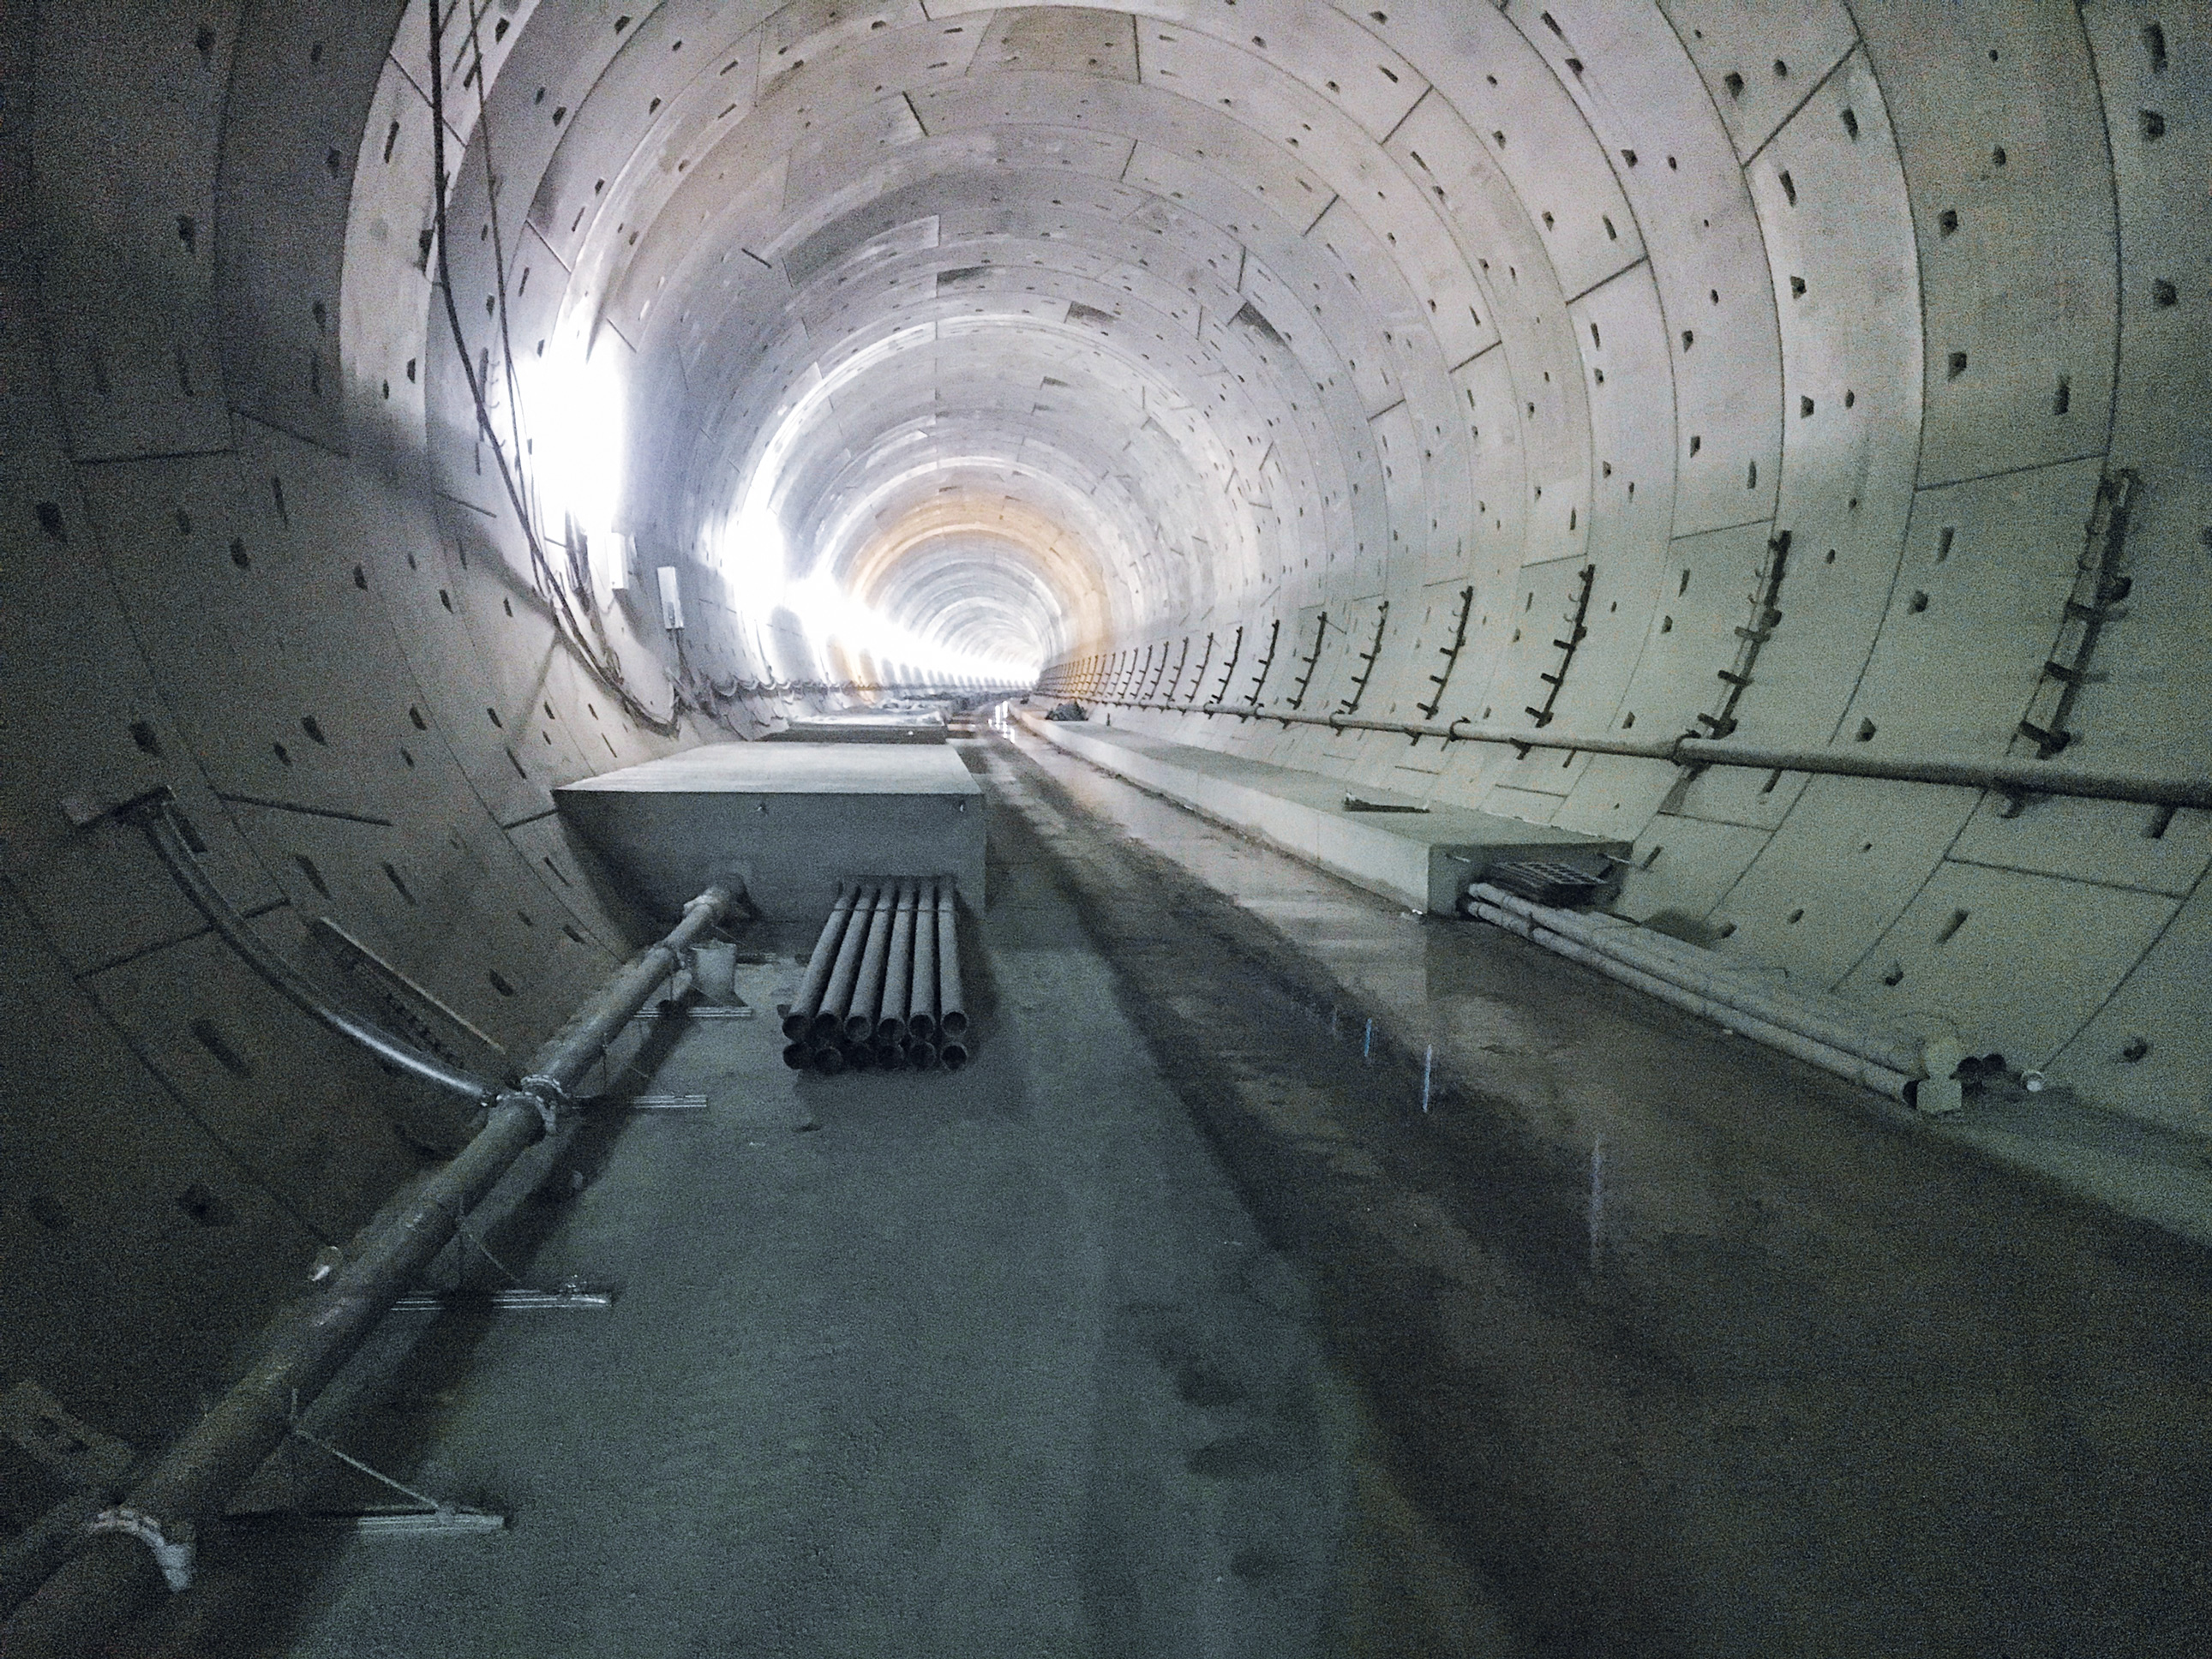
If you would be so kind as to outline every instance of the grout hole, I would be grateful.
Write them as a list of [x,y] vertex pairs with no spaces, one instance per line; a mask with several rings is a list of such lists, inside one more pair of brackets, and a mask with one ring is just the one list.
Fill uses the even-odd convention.
[[417,902],[401,876],[392,863],[386,860],[381,867],[391,884],[404,902],[411,907],[416,905]]
[[195,1182],[184,1189],[174,1200],[176,1207],[201,1226],[212,1228],[227,1226],[235,1224],[235,1212],[204,1185]]
[[503,996],[511,998],[516,994],[515,989],[502,975],[494,969],[487,969],[487,979],[495,991]]
[[319,868],[307,854],[295,853],[295,861],[306,878],[319,895],[325,900],[331,898],[331,893]]
[[253,1068],[230,1043],[220,1029],[210,1019],[199,1018],[192,1021],[188,1029],[194,1038],[225,1071],[242,1080],[253,1076]]
[[1969,919],[1970,914],[1968,910],[1961,908],[1954,910],[1948,919],[1936,934],[1936,943],[1940,944],[1947,943],[1957,934]]

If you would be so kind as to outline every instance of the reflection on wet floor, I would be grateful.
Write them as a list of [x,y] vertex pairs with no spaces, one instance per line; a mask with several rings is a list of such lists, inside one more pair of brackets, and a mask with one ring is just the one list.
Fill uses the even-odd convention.
[[[1333,1345],[1389,1443],[1391,1478],[1457,1557],[1490,1584],[1528,1649],[1559,1653],[2057,1655],[2201,1650],[2212,1624],[2212,1578],[2198,1547],[2212,1455],[2212,1308],[2202,1253],[2009,1172],[1825,1076],[1734,1039],[1487,928],[1404,913],[1019,736],[986,760],[997,796],[1042,835],[1139,1024],[1271,1237],[1315,1279]],[[1417,1104],[1433,1049],[1431,1111]]]

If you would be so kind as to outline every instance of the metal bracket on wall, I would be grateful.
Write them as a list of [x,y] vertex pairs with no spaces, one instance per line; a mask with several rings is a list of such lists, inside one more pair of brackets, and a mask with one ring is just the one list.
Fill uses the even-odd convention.
[[2131,592],[2131,579],[2118,574],[2133,496],[2139,481],[2134,471],[2123,469],[2100,481],[2071,592],[2066,600],[2058,633],[2026,714],[2016,727],[2017,735],[2035,743],[2038,759],[2048,759],[2062,751],[2074,738],[2065,724],[2081,685],[2094,681],[2088,666],[2104,624],[2121,614],[2114,610]]
[[[1440,708],[1455,661],[1464,647],[1475,588],[1471,585],[1461,590],[1459,609],[1451,644],[1438,649],[1444,659],[1443,672],[1428,677],[1437,690],[1430,702],[1416,705],[1425,720],[1434,720]],[[1412,737],[1413,745],[1418,746],[1422,734],[1417,733]]]
[[1345,715],[1356,714],[1379,657],[1387,625],[1389,603],[1387,598],[1378,601],[1376,633],[1372,644],[1359,658],[1364,665],[1359,674],[1354,678],[1352,695],[1342,702],[1338,712]]
[[356,938],[330,917],[322,915],[309,925],[310,938],[336,962],[349,981],[365,992],[386,1014],[398,1035],[454,1065],[465,1064],[465,1059],[441,1034],[458,1032],[499,1060],[507,1054],[503,1046]]
[[1244,628],[1240,624],[1237,629],[1231,652],[1224,669],[1222,683],[1211,701],[1215,707],[1210,707],[1206,710],[1210,719],[1218,710],[1218,706],[1227,693],[1227,690],[1236,671],[1241,653]]
[[[1215,645],[1217,635],[1210,630],[1206,636],[1205,647],[1189,691],[1184,697],[1186,708],[1192,703],[1201,689]],[[1178,675],[1178,690],[1181,678]]]
[[[1191,640],[1189,635],[1183,638],[1182,652],[1177,660],[1174,672],[1176,683],[1179,686],[1182,671],[1188,661]],[[1165,677],[1165,660],[1163,655],[1162,663],[1162,673],[1156,676],[1152,691],[1148,696],[1157,697],[1160,680]]]
[[1258,673],[1246,702],[1248,713],[1256,710],[1263,688],[1275,657],[1279,636],[1280,621],[1279,617],[1271,622],[1270,634],[1266,653],[1260,664]]
[[1594,587],[1595,563],[1585,565],[1578,574],[1578,586],[1574,609],[1562,618],[1568,623],[1567,638],[1553,640],[1553,643],[1562,653],[1554,672],[1539,675],[1548,687],[1541,705],[1524,708],[1540,729],[1550,724],[1559,690],[1576,653],[1587,633],[1584,624]]
[[1309,684],[1316,667],[1328,626],[1328,618],[1325,611],[1318,615],[1316,634],[1312,653],[1303,659],[1304,669],[1294,694],[1285,702],[1292,711],[1300,710]]
[[1739,725],[1733,714],[1744,690],[1753,684],[1752,671],[1763,647],[1784,617],[1778,605],[1793,534],[1785,529],[1780,531],[1767,542],[1767,560],[1759,574],[1759,588],[1749,596],[1752,609],[1749,624],[1734,629],[1739,642],[1735,659],[1731,667],[1717,671],[1717,677],[1725,687],[1715,712],[1698,714],[1697,721],[1706,729],[1702,735],[1717,738],[1730,735]]

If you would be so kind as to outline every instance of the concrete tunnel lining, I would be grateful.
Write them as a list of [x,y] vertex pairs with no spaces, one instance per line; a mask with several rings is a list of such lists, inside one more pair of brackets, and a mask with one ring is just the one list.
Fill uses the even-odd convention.
[[[435,250],[426,3],[193,14],[106,2],[0,29],[18,100],[1,143],[22,230],[0,270],[6,358],[7,927],[25,1076],[85,1107],[29,1134],[9,1215],[30,1308],[8,1363],[69,1376],[95,1231],[135,1264],[98,1303],[111,1334],[227,1281],[223,1304],[161,1363],[112,1339],[75,1398],[134,1440],[158,1441],[239,1334],[407,1175],[360,1057],[295,1033],[112,830],[76,830],[57,805],[173,787],[223,889],[291,955],[333,913],[511,1052],[526,1052],[642,931],[549,808],[552,787],[787,717],[763,682],[1024,680],[1082,689],[1204,663],[1208,696],[1231,639],[1288,641],[1255,696],[1280,707],[1302,641],[1321,641],[1304,706],[1341,708],[1380,632],[1362,714],[1548,724],[1595,738],[1720,732],[1781,747],[2033,758],[2057,724],[2067,767],[2192,777],[2212,770],[2207,410],[2203,8],[1664,4],[1164,0],[1148,9],[891,4],[489,6],[445,23],[449,243]],[[1618,911],[1898,1021],[1935,1020],[2097,1111],[2191,1139],[2207,1134],[2212,813],[1924,785],[1720,769],[1127,709],[1116,724],[1378,789],[1633,842]],[[441,266],[554,569],[592,593],[592,640],[671,738],[637,719],[554,628],[445,320]],[[119,1142],[148,1190],[202,1193],[228,1224],[189,1226],[85,1173]],[[678,571],[690,626],[672,642],[653,598],[658,568]],[[1468,650],[1432,684],[1468,588]],[[1588,570],[1587,638],[1557,645]],[[2124,536],[2088,533],[2124,485]]]

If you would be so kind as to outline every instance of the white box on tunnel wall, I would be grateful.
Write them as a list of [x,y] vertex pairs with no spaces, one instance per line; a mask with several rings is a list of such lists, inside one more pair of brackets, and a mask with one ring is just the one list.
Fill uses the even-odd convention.
[[658,568],[659,589],[665,629],[672,631],[682,630],[684,627],[678,568],[665,565]]

